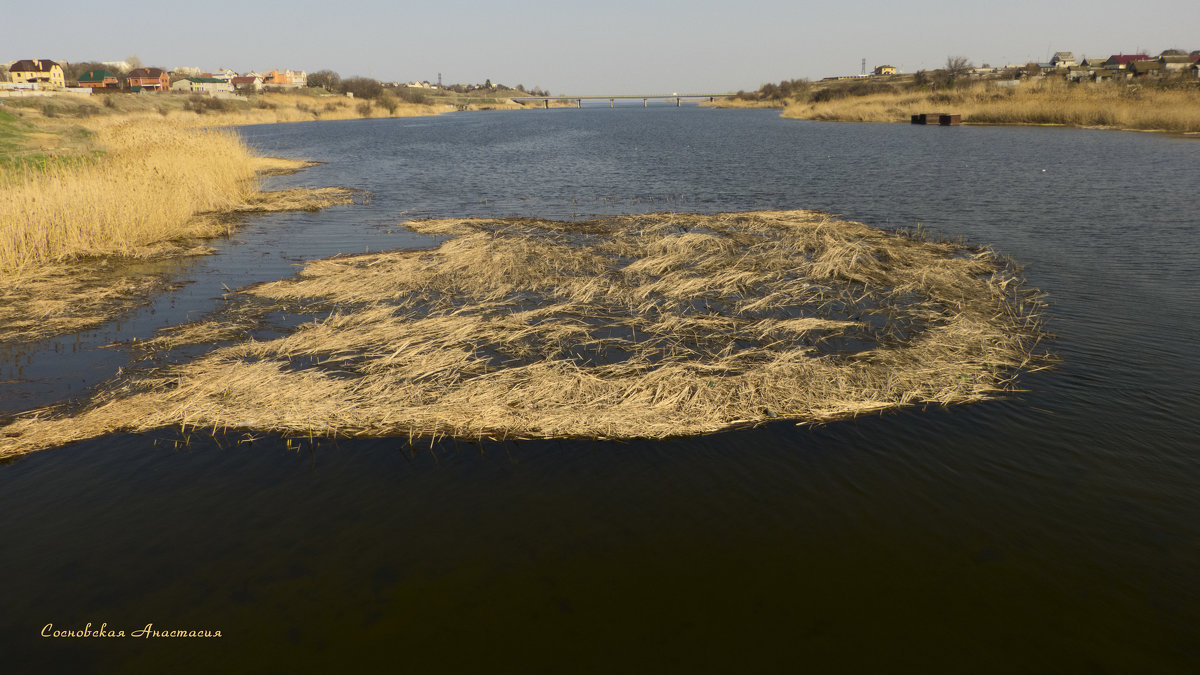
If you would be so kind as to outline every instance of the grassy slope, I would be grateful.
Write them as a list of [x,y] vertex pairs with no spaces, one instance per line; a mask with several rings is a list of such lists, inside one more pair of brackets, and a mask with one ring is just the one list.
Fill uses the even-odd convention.
[[19,148],[23,146],[28,132],[20,126],[17,116],[0,109],[0,157],[9,155]]

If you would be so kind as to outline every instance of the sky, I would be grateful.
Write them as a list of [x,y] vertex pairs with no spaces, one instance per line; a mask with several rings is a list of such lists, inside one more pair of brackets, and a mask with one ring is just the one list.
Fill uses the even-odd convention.
[[[136,55],[146,66],[268,71],[272,69],[333,70],[346,77],[358,75],[386,81],[436,80],[440,72],[445,83],[499,83],[543,88],[557,95],[717,93],[757,89],[763,82],[855,74],[887,63],[907,72],[942,67],[949,56],[966,56],[974,65],[1043,62],[1057,51],[1073,51],[1078,58],[1142,51],[1157,54],[1166,48],[1200,49],[1200,4],[1192,0],[1129,2],[1125,0],[904,3],[893,0],[803,2],[795,0],[601,0],[583,3],[570,0],[440,1],[338,0],[247,1],[213,0],[185,5],[146,0],[111,0],[98,6],[91,0],[60,0],[54,4],[58,23],[40,17],[21,30],[0,30],[0,63],[26,58],[78,61],[117,61]],[[16,0],[0,0],[0,25],[18,15]]]

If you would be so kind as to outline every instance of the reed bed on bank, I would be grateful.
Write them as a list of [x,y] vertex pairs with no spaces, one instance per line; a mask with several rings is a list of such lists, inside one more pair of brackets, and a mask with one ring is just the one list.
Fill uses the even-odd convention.
[[189,258],[211,254],[215,250],[198,242],[203,239],[229,234],[243,214],[301,210],[317,211],[330,206],[354,203],[365,198],[362,192],[344,188],[329,187],[257,192],[220,212],[193,216],[186,228],[176,228],[175,235],[186,231],[189,237],[123,248],[109,256],[86,256],[61,263],[43,264],[14,276],[0,276],[0,342],[28,342],[92,328],[135,306],[148,302],[154,294],[173,287],[173,278],[185,269]]
[[912,114],[941,111],[961,114],[964,123],[1061,125],[1175,132],[1200,132],[1200,88],[1165,89],[1122,83],[1071,84],[1059,81],[1043,81],[1011,87],[980,83],[936,91],[904,91],[836,99],[820,102],[790,102],[782,113],[783,117],[818,120],[873,122],[908,122]]
[[186,128],[161,118],[135,119],[101,118],[89,122],[91,154],[54,158],[39,164],[21,163],[0,168],[0,298],[0,341],[28,341],[93,327],[129,306],[139,304],[171,283],[161,276],[180,265],[161,262],[210,252],[198,240],[228,234],[237,223],[237,214],[290,210],[316,210],[361,199],[361,192],[342,188],[260,191],[257,175],[285,173],[311,165],[303,161],[255,157],[237,137],[227,132]]
[[164,109],[161,114],[170,119],[183,124],[207,127],[278,123],[422,116],[435,115],[455,110],[454,106],[442,104],[417,104],[394,99],[390,103],[352,99],[341,96],[316,96],[287,93],[262,93],[253,97],[253,102],[246,106],[228,105],[223,109],[207,111],[201,114],[188,110]]
[[[905,405],[969,403],[1009,389],[1020,372],[1046,366],[1038,293],[1023,286],[1013,266],[990,251],[887,232],[808,210],[713,215],[658,214],[569,223],[522,219],[416,221],[407,225],[417,231],[451,237],[437,248],[330,258],[309,263],[296,278],[245,288],[221,315],[166,332],[143,346],[149,356],[168,357],[173,348],[216,342],[204,356],[124,374],[75,414],[46,409],[0,427],[0,454],[17,454],[114,431],[142,431],[163,427],[266,431],[297,435],[498,438],[661,438],[752,426],[775,420],[824,422]],[[270,340],[252,337],[279,311],[314,317]]]
[[11,275],[39,266],[83,256],[112,255],[154,242],[198,235],[193,217],[199,213],[224,210],[245,200],[256,190],[254,160],[239,139],[228,133],[209,130],[185,130],[166,122],[128,122],[98,127],[95,141],[106,153],[90,161],[48,165],[40,168],[20,167],[0,173],[0,224],[0,274]]

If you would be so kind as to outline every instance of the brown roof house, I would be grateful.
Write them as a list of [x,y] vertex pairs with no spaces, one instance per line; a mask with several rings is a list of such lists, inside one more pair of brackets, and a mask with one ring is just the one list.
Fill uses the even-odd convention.
[[1164,54],[1159,57],[1158,61],[1162,66],[1163,69],[1169,72],[1181,72],[1189,68],[1194,62],[1190,55],[1186,54]]
[[94,89],[118,88],[119,84],[118,78],[107,70],[89,70],[79,76],[78,81],[78,86]]
[[238,76],[231,78],[230,82],[237,90],[246,91],[253,91],[257,92],[262,90],[263,86],[263,80],[261,76]]
[[1132,71],[1134,77],[1157,76],[1161,75],[1164,71],[1163,64],[1156,60],[1140,61],[1131,62],[1126,69]]
[[54,61],[46,59],[25,59],[13,63],[9,69],[11,81],[15,83],[35,83],[51,87],[65,88],[65,78],[62,67]]
[[127,73],[127,80],[130,87],[134,92],[147,91],[166,91],[170,89],[170,78],[167,72],[159,68],[137,68]]

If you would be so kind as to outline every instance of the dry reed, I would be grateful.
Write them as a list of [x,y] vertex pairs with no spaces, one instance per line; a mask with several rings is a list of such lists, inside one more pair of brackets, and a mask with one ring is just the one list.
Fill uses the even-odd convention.
[[198,244],[200,239],[228,234],[236,223],[235,214],[302,209],[313,210],[354,201],[357,191],[336,188],[260,192],[254,176],[295,171],[312,163],[253,156],[238,138],[227,132],[183,128],[164,120],[118,120],[110,118],[93,122],[94,144],[105,151],[98,158],[48,162],[43,166],[20,164],[0,171],[0,189],[6,197],[0,201],[0,341],[28,341],[93,327],[169,285],[161,273],[170,267],[144,262],[212,252]]
[[1200,132],[1200,89],[1158,89],[1123,83],[1072,84],[1050,80],[1022,84],[1016,87],[1000,87],[986,82],[937,91],[910,91],[842,98],[819,102],[791,102],[781,115],[798,119],[870,122],[908,122],[913,113],[940,111],[962,114],[963,123],[1058,125],[1175,132]]
[[42,168],[24,166],[0,173],[0,187],[6,198],[0,201],[0,268],[5,276],[19,276],[22,272],[49,263],[85,256],[107,255],[159,241],[195,236],[192,219],[198,213],[224,210],[247,199],[254,191],[255,162],[239,139],[228,133],[205,130],[183,130],[165,121],[106,125],[97,130],[97,142],[107,153],[93,161],[52,164]]
[[[568,224],[525,219],[416,221],[407,224],[416,231],[452,237],[437,248],[337,257],[309,263],[296,278],[246,288],[221,316],[168,331],[144,348],[158,353],[189,344],[219,341],[207,354],[173,365],[123,373],[75,414],[48,409],[29,413],[0,429],[0,456],[18,454],[115,431],[140,431],[169,426],[268,431],[299,435],[500,438],[653,438],[706,433],[786,419],[809,424],[918,403],[952,404],[983,400],[1012,387],[1017,373],[1045,366],[1037,293],[1023,287],[1015,269],[989,251],[882,231],[808,210],[714,215],[658,214]],[[317,317],[272,339],[256,339],[250,334],[279,309]]]

